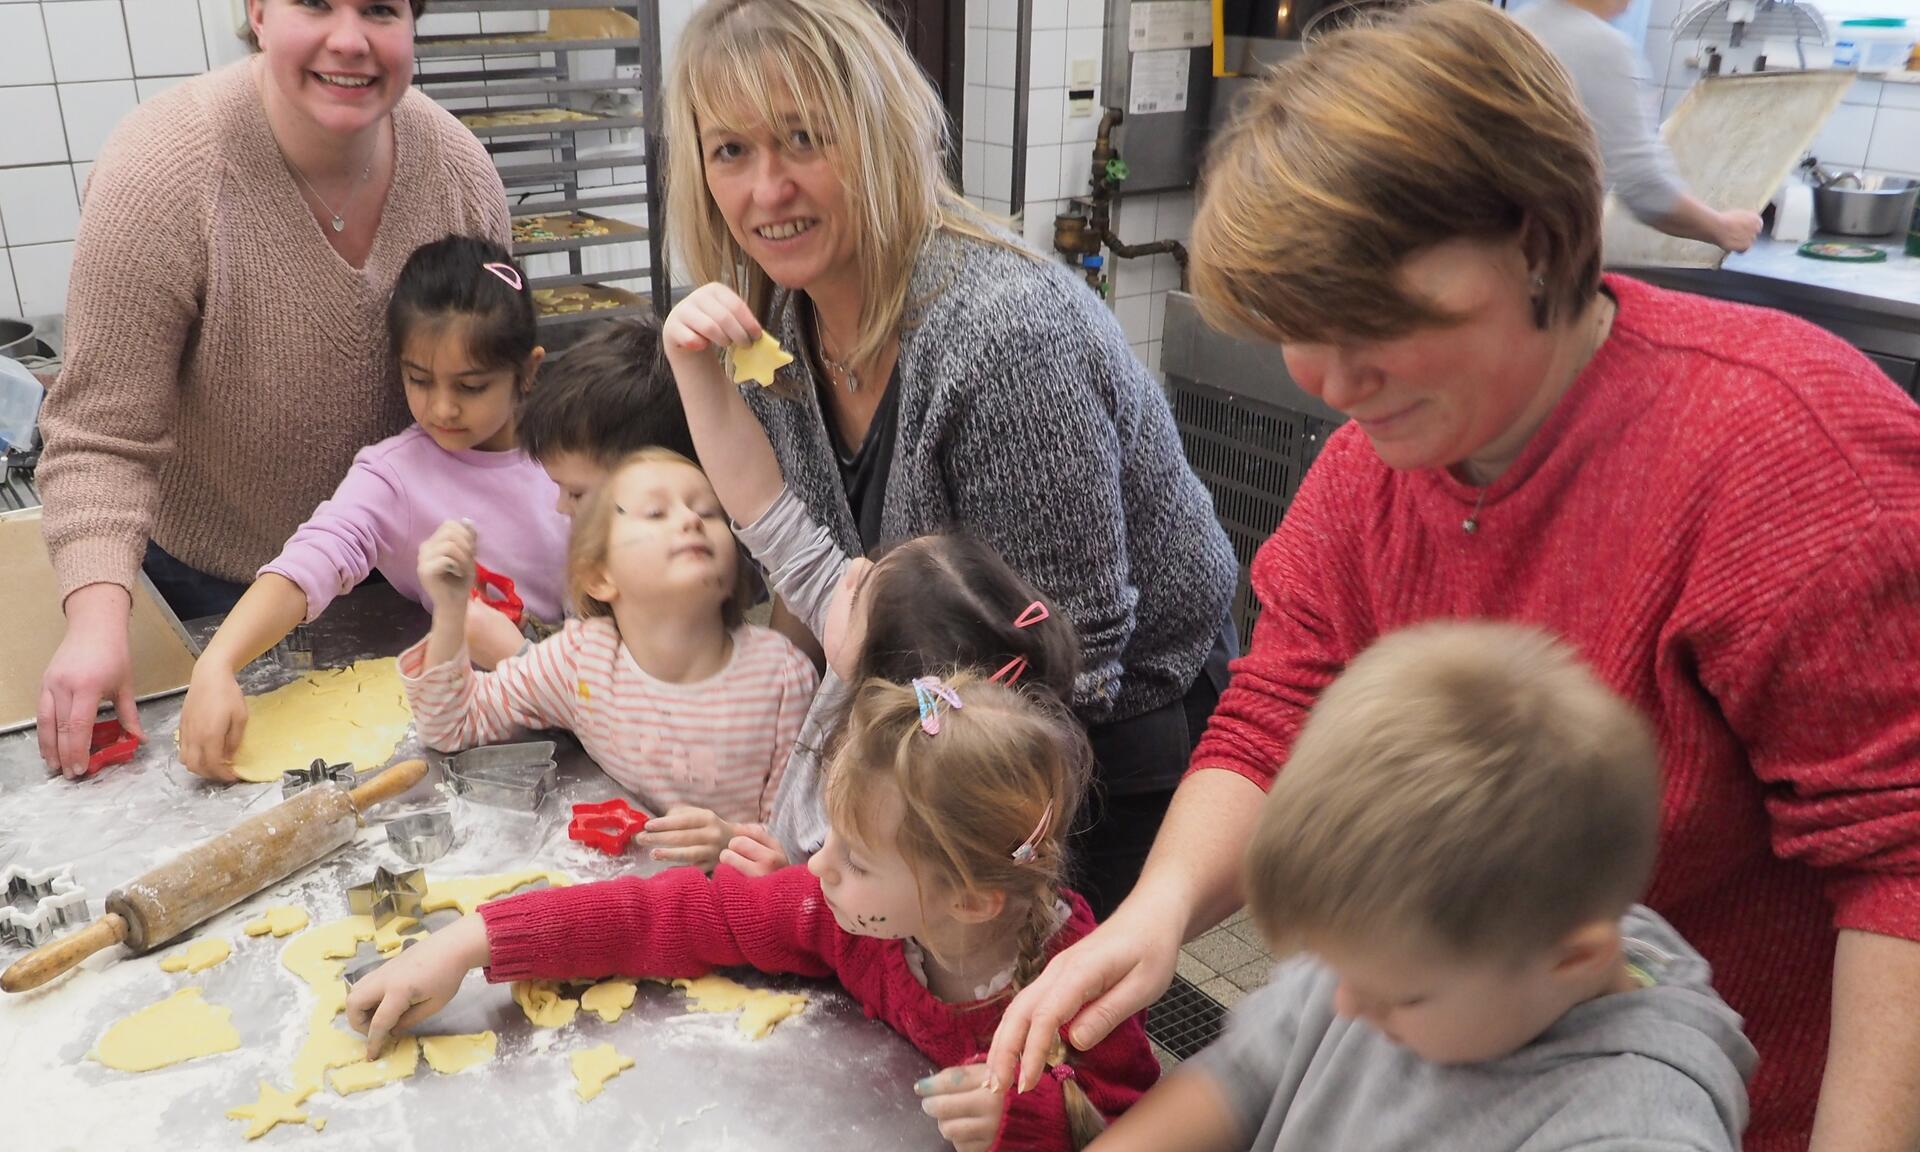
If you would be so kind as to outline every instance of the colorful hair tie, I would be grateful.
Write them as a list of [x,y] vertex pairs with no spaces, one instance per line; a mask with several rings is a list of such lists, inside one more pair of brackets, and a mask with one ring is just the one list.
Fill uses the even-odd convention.
[[519,270],[509,263],[489,262],[482,265],[483,269],[493,274],[516,291],[524,291],[524,282]]
[[1053,804],[1049,800],[1032,832],[1025,841],[1012,851],[1011,857],[1014,862],[1023,865],[1029,863],[1035,858],[1037,845],[1047,832],[1053,812]]
[[919,712],[920,727],[930,736],[937,736],[941,729],[939,704],[943,701],[954,709],[962,709],[964,705],[957,691],[937,676],[928,676],[915,679],[912,683]]

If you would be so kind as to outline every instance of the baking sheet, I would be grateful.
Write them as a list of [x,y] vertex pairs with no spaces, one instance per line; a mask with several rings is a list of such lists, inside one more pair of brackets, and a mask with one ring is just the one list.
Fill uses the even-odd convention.
[[[1777,72],[1702,78],[1686,94],[1662,128],[1662,138],[1673,153],[1679,173],[1695,197],[1715,209],[1761,211],[1801,159],[1857,75],[1851,71]],[[1609,194],[1605,209],[1603,255],[1609,267],[1718,267],[1726,254],[1715,245],[1668,236],[1637,220],[1616,196]]]
[[[5,596],[4,626],[0,631],[5,657],[0,663],[0,734],[34,725],[43,672],[63,637],[66,627],[55,576],[42,535],[40,508],[0,515],[0,594]],[[136,698],[144,702],[185,690],[198,652],[175,616],[142,575],[133,591],[130,640]]]

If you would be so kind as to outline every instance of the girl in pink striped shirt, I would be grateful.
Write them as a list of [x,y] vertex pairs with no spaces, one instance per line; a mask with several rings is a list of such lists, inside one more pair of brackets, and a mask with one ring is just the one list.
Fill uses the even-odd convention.
[[784,636],[743,622],[746,564],[711,485],[695,463],[667,449],[652,448],[630,455],[584,503],[574,525],[568,556],[568,586],[578,616],[550,638],[487,673],[471,670],[464,641],[476,542],[471,524],[449,521],[419,549],[419,575],[435,613],[430,635],[401,656],[402,676],[421,738],[430,747],[451,752],[504,739],[520,729],[555,727],[571,729],[599,765],[657,815],[637,840],[658,860],[711,867],[741,823],[764,821],[818,681],[811,663]]

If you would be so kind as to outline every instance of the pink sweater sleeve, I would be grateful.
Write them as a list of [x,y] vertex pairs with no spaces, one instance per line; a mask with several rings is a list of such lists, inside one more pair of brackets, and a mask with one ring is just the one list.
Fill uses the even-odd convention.
[[692,978],[719,967],[750,966],[762,971],[822,978],[835,973],[834,958],[847,938],[836,925],[813,876],[803,867],[788,868],[767,877],[750,878],[722,865],[710,877],[693,868],[674,868],[646,878],[634,877],[526,893],[482,905],[491,956],[486,978],[495,982],[529,979],[587,979],[615,975]]
[[409,539],[407,504],[401,486],[376,446],[361,451],[335,491],[289,539],[278,556],[260,569],[259,574],[277,574],[296,584],[307,597],[306,621],[317,619],[336,596],[347,593],[364,581],[374,568],[392,561]]
[[573,730],[577,719],[579,621],[572,621],[561,631],[488,672],[475,672],[464,649],[453,659],[424,670],[425,639],[401,654],[398,667],[420,738],[427,747],[443,751],[455,751],[507,739],[520,730],[557,727]]

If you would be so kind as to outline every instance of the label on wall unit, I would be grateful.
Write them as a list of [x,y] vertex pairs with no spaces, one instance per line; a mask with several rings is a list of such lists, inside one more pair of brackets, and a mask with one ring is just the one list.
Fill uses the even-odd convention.
[[1184,49],[1137,52],[1132,55],[1131,75],[1127,114],[1136,115],[1185,111],[1188,106],[1188,94],[1191,52]]
[[1212,6],[1205,0],[1141,0],[1130,5],[1128,47],[1130,52],[1207,46],[1212,43]]

